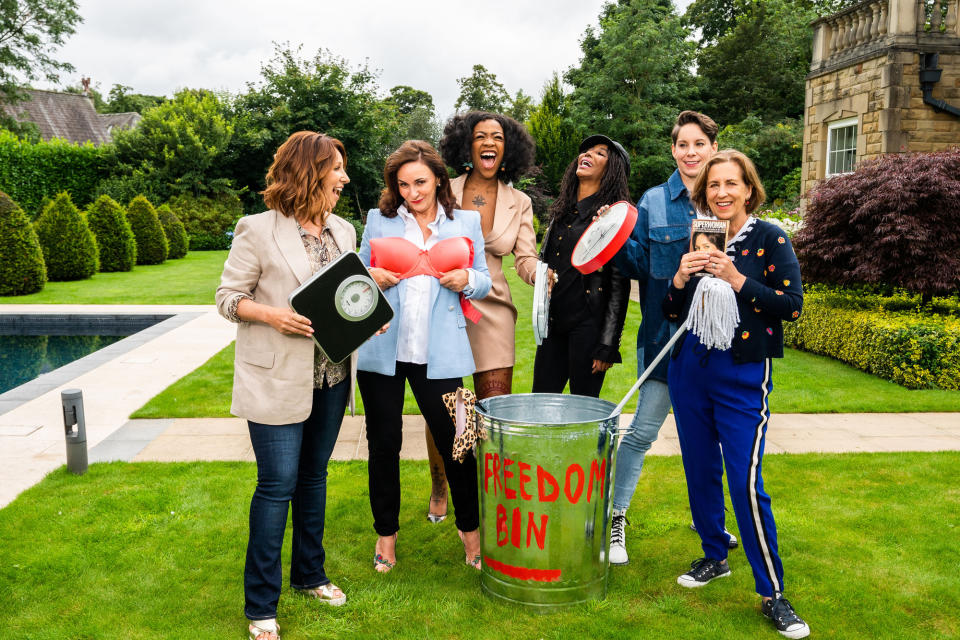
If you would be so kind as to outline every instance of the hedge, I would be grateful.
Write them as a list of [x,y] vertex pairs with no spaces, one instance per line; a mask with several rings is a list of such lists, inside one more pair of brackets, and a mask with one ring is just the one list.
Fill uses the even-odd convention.
[[173,211],[183,223],[189,237],[189,250],[216,250],[229,249],[232,241],[232,232],[238,220],[243,214],[242,204],[238,197],[230,195],[223,195],[213,198],[182,195],[169,200],[168,203]]
[[23,209],[5,193],[0,192],[0,295],[21,295],[38,292],[42,289],[47,280],[47,275],[42,252],[36,232]]
[[157,213],[169,245],[168,259],[176,259],[183,258],[188,252],[189,239],[187,233],[183,224],[180,220],[166,203],[157,208]]
[[94,236],[85,219],[74,204],[69,194],[65,192],[60,194],[51,203],[46,206],[34,225],[42,249],[48,277],[52,281],[65,281],[86,279],[92,276],[99,268],[99,252]]
[[19,203],[33,220],[42,207],[44,197],[64,191],[69,192],[78,206],[85,207],[94,200],[98,183],[109,173],[109,169],[115,161],[109,145],[96,147],[89,143],[81,145],[71,143],[58,139],[33,143],[19,139],[9,131],[0,131],[0,189],[8,194]]
[[96,238],[99,249],[100,267],[101,272],[116,272],[131,271],[136,261],[137,249],[135,238],[123,208],[109,196],[102,195],[87,210],[87,221]]
[[809,292],[805,296],[803,313],[797,321],[784,326],[785,345],[836,358],[864,371],[912,389],[929,388],[960,389],[960,319],[930,314],[846,308],[830,305],[827,296]]
[[137,264],[142,265],[159,264],[164,262],[168,256],[169,245],[156,211],[151,203],[142,195],[131,200],[127,208],[127,217],[136,239],[137,249]]

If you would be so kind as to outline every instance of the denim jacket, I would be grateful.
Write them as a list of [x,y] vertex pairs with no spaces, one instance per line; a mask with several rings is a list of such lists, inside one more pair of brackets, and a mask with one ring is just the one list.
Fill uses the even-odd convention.
[[[624,276],[638,280],[642,319],[637,335],[638,367],[641,371],[649,365],[669,339],[676,327],[665,321],[661,306],[683,254],[688,252],[690,225],[696,214],[678,170],[674,170],[667,182],[647,190],[637,204],[638,216],[635,227],[623,248],[614,256],[614,263]],[[664,358],[650,376],[666,383],[668,358]]]

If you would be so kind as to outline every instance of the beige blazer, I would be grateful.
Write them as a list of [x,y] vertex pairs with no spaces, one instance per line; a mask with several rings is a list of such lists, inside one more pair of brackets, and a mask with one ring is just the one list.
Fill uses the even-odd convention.
[[[309,337],[284,335],[264,323],[239,322],[237,331],[233,393],[231,413],[251,421],[276,425],[302,422],[311,412],[313,395],[314,341]],[[271,210],[241,218],[236,227],[231,250],[225,263],[215,300],[219,311],[224,317],[231,301],[239,294],[251,296],[257,303],[286,308],[289,294],[312,275],[307,256],[294,218]],[[350,223],[335,215],[330,215],[326,222],[341,253],[356,250],[356,231]],[[351,386],[355,381],[356,353],[351,358]],[[314,331],[323,331],[323,327],[315,326]],[[354,392],[351,387],[351,407]]]
[[[467,322],[467,330],[478,372],[514,366],[515,360],[515,326],[518,315],[508,284],[502,270],[502,256],[514,253],[516,274],[527,284],[533,284],[537,264],[536,239],[533,227],[533,209],[529,196],[499,180],[492,230],[483,237],[486,259],[492,282],[491,290],[484,299],[470,301],[484,315],[478,323]],[[461,203],[463,209],[471,209],[471,204],[462,202],[466,177],[465,173],[450,182],[456,200]],[[524,310],[524,317],[529,319],[530,310]]]

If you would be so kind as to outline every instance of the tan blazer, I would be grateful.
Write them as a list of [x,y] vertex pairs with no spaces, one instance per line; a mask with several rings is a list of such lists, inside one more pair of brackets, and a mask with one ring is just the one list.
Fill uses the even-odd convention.
[[[533,209],[529,196],[499,181],[492,229],[484,238],[486,259],[492,282],[491,290],[485,298],[471,302],[483,315],[479,323],[468,322],[466,326],[478,372],[514,366],[515,360],[515,326],[518,315],[508,284],[502,270],[502,256],[513,253],[515,257],[514,266],[519,277],[528,284],[533,284],[537,264],[536,239],[533,227]],[[454,195],[464,209],[470,209],[472,204],[461,202],[467,175],[463,174],[450,182]],[[524,310],[524,317],[529,319],[530,310]]]
[[[313,393],[314,341],[309,337],[283,335],[267,324],[240,321],[237,332],[234,381],[231,413],[239,417],[265,424],[289,424],[304,421],[311,413]],[[246,294],[259,303],[286,308],[289,294],[312,275],[307,256],[294,218],[270,210],[262,213],[243,217],[237,224],[231,250],[226,261],[216,296],[217,309],[223,316],[236,294]],[[331,214],[326,222],[340,251],[344,253],[356,250],[356,232],[350,222]],[[351,358],[351,386],[355,378],[356,353]],[[314,331],[323,331],[323,327],[315,326]]]

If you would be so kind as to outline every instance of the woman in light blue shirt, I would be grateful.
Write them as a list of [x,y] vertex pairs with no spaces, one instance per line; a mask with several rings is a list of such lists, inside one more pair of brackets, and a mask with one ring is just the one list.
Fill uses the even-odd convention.
[[[408,382],[444,461],[459,532],[469,566],[480,569],[479,516],[476,461],[471,453],[460,463],[452,459],[454,426],[442,398],[462,385],[462,377],[473,374],[475,366],[465,326],[473,312],[468,300],[485,297],[492,285],[484,257],[484,243],[478,212],[458,210],[441,156],[424,141],[407,141],[388,158],[384,171],[385,186],[378,209],[369,211],[359,254],[397,314],[387,331],[364,344],[359,351],[358,384],[365,407],[368,448],[369,495],[378,538],[373,565],[378,572],[389,572],[397,562],[396,544],[400,505],[399,458],[402,441],[402,416],[405,387]],[[434,247],[453,241],[462,258],[459,268],[431,263]],[[384,249],[386,238],[398,253],[410,254],[417,268],[400,267]]]

